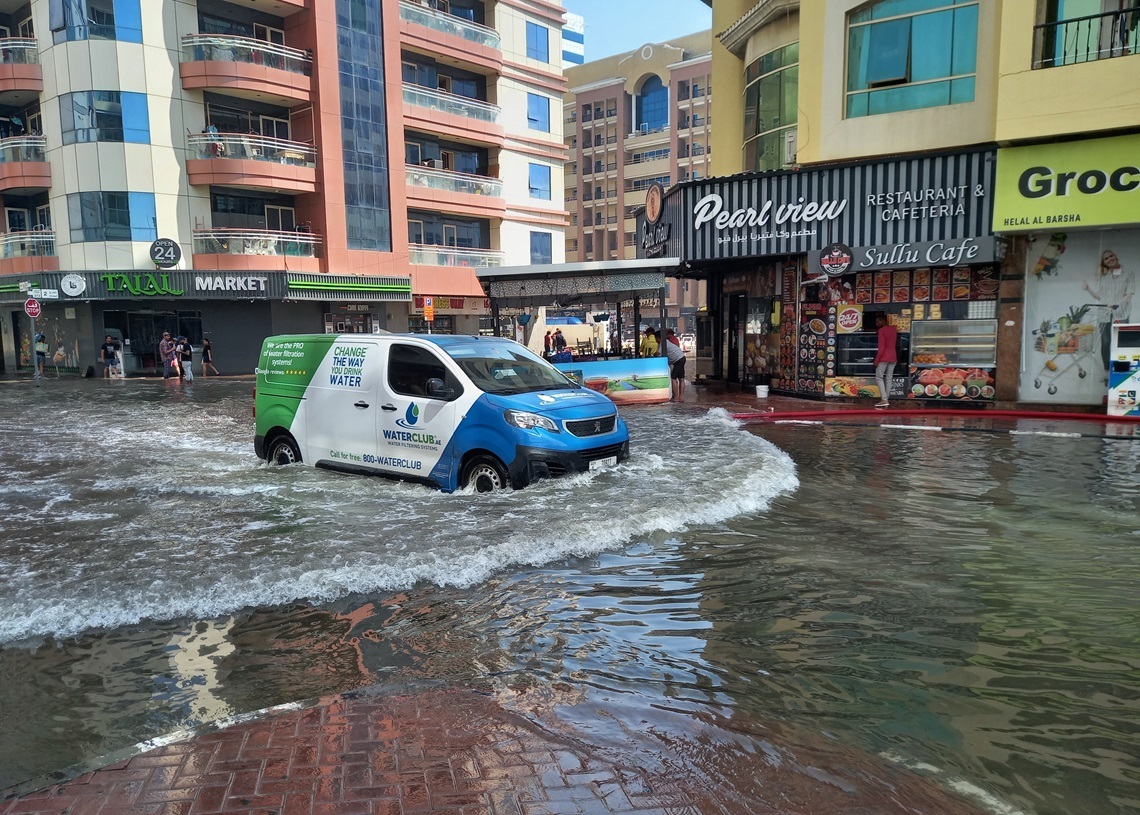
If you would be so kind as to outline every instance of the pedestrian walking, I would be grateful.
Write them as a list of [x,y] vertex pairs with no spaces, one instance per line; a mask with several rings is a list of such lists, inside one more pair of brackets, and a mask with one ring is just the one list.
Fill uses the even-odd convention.
[[104,378],[121,378],[120,355],[120,349],[112,335],[107,335],[103,344],[101,345],[99,354],[100,360],[104,366]]
[[163,332],[161,340],[158,345],[158,351],[161,363],[163,367],[163,380],[171,378],[171,373],[174,368],[175,356],[175,343],[171,338],[170,332]]
[[34,347],[35,365],[40,376],[43,378],[48,350],[48,344],[46,340],[46,336],[42,333],[37,333],[34,338]]
[[875,377],[880,396],[879,402],[875,404],[876,408],[889,408],[889,395],[894,369],[898,361],[896,345],[897,339],[897,329],[889,323],[886,313],[879,313],[876,322],[878,326],[877,339],[877,349],[873,360],[875,367]]
[[207,368],[213,371],[214,375],[218,377],[219,373],[213,363],[212,350],[212,345],[210,339],[204,337],[202,345],[202,375],[204,378],[207,374]]
[[552,331],[547,330],[544,337],[544,350],[543,355],[545,359],[549,360],[552,352]]
[[192,359],[192,345],[186,336],[180,335],[177,340],[175,352],[178,361],[179,377],[182,381],[189,382],[193,382]]

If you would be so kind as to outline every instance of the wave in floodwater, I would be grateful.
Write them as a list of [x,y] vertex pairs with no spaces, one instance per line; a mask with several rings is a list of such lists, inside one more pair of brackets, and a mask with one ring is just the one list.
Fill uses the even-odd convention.
[[[422,581],[467,588],[504,569],[592,555],[636,541],[668,536],[744,514],[765,512],[773,498],[798,487],[794,463],[785,453],[760,437],[741,431],[724,411],[697,412],[660,406],[623,411],[631,430],[631,460],[616,468],[541,482],[518,492],[445,494],[417,485],[300,467],[267,467],[254,458],[247,398],[199,402],[191,399],[105,410],[82,401],[54,405],[51,417],[38,416],[40,445],[23,447],[0,467],[0,644],[77,635],[85,631],[133,625],[149,619],[211,618],[244,608],[304,601],[326,602],[356,593],[404,589]],[[0,430],[0,443],[10,450],[16,438]]]

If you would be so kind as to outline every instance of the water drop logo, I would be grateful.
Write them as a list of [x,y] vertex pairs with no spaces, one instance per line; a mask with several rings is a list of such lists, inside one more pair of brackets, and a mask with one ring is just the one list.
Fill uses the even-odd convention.
[[417,423],[420,412],[419,408],[413,401],[409,406],[404,418],[396,420],[396,424],[405,428],[411,428]]

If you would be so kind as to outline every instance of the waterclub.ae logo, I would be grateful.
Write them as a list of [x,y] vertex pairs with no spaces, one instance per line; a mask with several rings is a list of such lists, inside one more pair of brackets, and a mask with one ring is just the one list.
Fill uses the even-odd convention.
[[396,420],[396,424],[405,428],[412,428],[417,422],[420,414],[420,410],[417,405],[413,402],[409,406],[404,418]]

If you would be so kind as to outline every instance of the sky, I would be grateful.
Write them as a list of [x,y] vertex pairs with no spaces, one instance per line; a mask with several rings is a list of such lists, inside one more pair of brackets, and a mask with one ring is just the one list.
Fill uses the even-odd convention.
[[585,19],[585,60],[589,62],[619,53],[630,51],[648,42],[658,42],[711,28],[711,9],[701,0],[562,0],[566,11],[582,15]]

